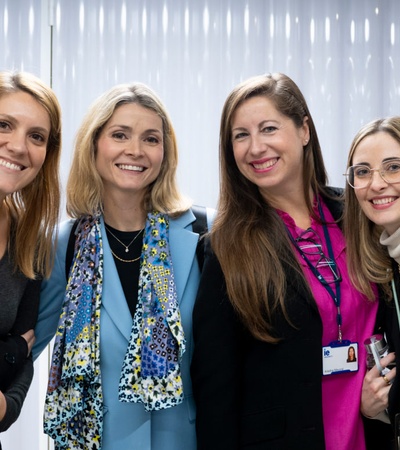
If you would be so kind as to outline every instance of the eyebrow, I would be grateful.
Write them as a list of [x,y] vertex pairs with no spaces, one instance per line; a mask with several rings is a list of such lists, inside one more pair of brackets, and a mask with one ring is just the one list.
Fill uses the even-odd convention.
[[[381,164],[385,162],[389,162],[395,160],[400,160],[400,155],[398,156],[396,156],[385,158],[381,161]],[[371,164],[368,162],[357,162],[359,163],[354,163],[355,166],[357,166],[361,165],[371,167]]]
[[[10,115],[6,113],[0,113],[0,120],[7,120],[13,123],[15,123],[19,124],[21,122],[14,116]],[[50,134],[51,129],[48,129],[44,127],[33,125],[35,126],[30,127],[29,130],[39,132],[45,134]]]
[[[125,131],[132,131],[133,129],[131,126],[119,124],[112,124],[109,128],[111,129],[116,128],[121,129]],[[148,133],[156,133],[163,134],[163,131],[159,129],[147,129],[143,132]]]
[[[280,122],[274,119],[264,119],[266,120],[262,120],[258,125],[257,124],[258,128],[261,128],[267,124],[271,123],[276,124],[277,124]],[[245,130],[248,128],[246,127],[239,126],[231,129],[232,131],[239,130]]]

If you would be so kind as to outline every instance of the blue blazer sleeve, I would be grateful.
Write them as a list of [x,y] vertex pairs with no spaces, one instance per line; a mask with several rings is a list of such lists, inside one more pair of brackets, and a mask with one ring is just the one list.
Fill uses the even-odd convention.
[[43,280],[40,297],[38,319],[35,330],[36,341],[32,351],[33,358],[36,359],[54,336],[56,331],[63,301],[67,282],[65,272],[65,268],[66,250],[70,233],[74,220],[71,219],[60,224],[57,242],[55,261],[51,276],[47,279]]

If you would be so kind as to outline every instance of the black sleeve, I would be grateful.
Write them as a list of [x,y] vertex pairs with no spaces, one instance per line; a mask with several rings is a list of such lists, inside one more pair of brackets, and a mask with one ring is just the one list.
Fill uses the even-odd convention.
[[11,331],[12,334],[21,335],[31,329],[34,329],[37,321],[41,286],[41,280],[28,280],[24,293],[19,306],[17,316]]
[[10,335],[0,339],[0,390],[4,392],[10,385],[16,375],[22,368],[28,355],[28,346],[26,340],[22,337],[18,335]]
[[17,419],[21,411],[22,406],[33,377],[33,362],[31,357],[28,357],[28,347],[26,341],[21,335],[27,331],[34,328],[37,320],[41,281],[39,280],[29,280],[26,285],[21,301],[18,308],[17,316],[10,334],[0,339],[0,389],[6,397],[7,407],[6,415],[0,423],[0,432],[7,430]]
[[19,305],[16,319],[9,335],[0,337],[0,391],[4,391],[9,388],[12,381],[16,375],[23,367],[28,356],[28,348],[27,343],[21,335],[30,329],[33,329],[37,320],[41,281],[37,280],[29,280],[26,285],[21,301]]
[[219,264],[215,256],[211,254],[209,243],[206,243],[206,255],[198,293],[193,312],[194,351],[191,369],[194,394],[197,407],[196,425],[198,450],[234,450],[239,448],[239,435],[241,378],[243,341],[243,328],[236,315],[227,297],[223,274]]
[[6,399],[7,405],[6,415],[0,423],[0,432],[6,431],[17,419],[19,417],[22,407],[24,401],[33,378],[33,362],[31,357],[25,359],[22,367],[12,381],[11,385],[4,393]]

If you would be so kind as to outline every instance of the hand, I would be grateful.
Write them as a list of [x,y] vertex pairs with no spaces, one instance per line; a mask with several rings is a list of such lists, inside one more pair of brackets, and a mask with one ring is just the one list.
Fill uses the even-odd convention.
[[[383,378],[375,365],[371,370],[368,371],[364,379],[361,398],[361,411],[363,415],[370,418],[376,416],[388,407],[388,396],[391,385],[387,382],[392,382],[396,375],[396,368],[394,368]],[[395,360],[395,353],[391,353],[380,360],[382,367],[385,367]]]
[[28,353],[27,357],[31,352],[32,348],[35,342],[35,338],[34,331],[35,330],[31,329],[21,336],[26,340],[28,347]]

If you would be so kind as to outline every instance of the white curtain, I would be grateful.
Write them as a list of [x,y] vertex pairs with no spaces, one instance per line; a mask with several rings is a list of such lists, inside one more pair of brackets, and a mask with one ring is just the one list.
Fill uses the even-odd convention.
[[[163,0],[0,0],[0,69],[22,69],[34,72],[52,85],[60,99],[63,111],[63,138],[62,179],[64,183],[68,173],[75,132],[89,104],[100,94],[114,84],[137,80],[148,84],[159,93],[169,111],[177,133],[180,150],[180,160],[178,174],[180,187],[195,203],[215,207],[218,194],[218,136],[220,113],[227,94],[241,80],[257,74],[279,71],[291,76],[302,90],[307,100],[318,130],[331,184],[344,187],[344,171],[349,147],[353,136],[362,124],[381,116],[400,114],[400,2],[396,0]],[[0,436],[5,450],[47,450],[47,441],[41,432],[43,397],[47,375],[47,354],[37,363],[35,379],[20,419],[8,432]]]

